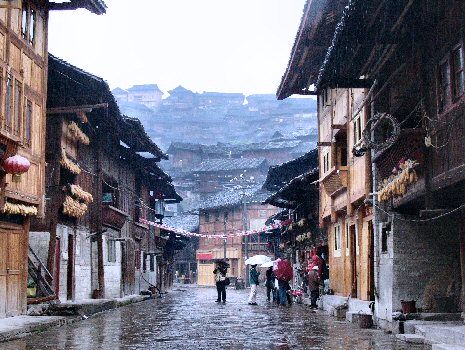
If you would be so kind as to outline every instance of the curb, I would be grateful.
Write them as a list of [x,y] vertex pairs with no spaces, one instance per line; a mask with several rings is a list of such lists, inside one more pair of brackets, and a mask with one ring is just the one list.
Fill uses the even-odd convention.
[[[4,331],[0,330],[0,343],[6,342],[23,338],[32,334],[42,332],[52,328],[56,328],[75,323],[85,319],[80,316],[18,316],[25,318],[25,322],[17,327],[13,326]],[[109,301],[106,308],[104,309],[97,307],[93,308],[95,312],[90,312],[84,315],[88,318],[103,312],[116,309],[125,306],[141,302],[152,298],[149,296],[138,296],[133,298],[128,298],[114,299]],[[94,304],[88,304],[86,310],[93,309],[89,306]],[[8,318],[2,320],[8,320]]]

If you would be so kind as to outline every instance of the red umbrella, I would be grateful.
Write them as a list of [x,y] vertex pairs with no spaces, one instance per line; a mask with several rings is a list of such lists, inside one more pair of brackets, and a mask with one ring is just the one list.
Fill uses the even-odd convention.
[[281,280],[288,281],[292,280],[293,274],[293,269],[289,261],[287,260],[280,260],[276,262],[276,263],[273,270],[278,280]]

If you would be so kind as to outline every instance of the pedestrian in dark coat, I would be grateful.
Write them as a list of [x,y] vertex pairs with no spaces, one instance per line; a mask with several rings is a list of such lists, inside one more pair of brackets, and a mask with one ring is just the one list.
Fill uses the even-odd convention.
[[226,282],[225,284],[226,279],[227,267],[225,264],[217,263],[217,267],[215,268],[213,272],[215,275],[215,279],[218,296],[216,302],[221,302],[221,300],[224,304],[226,301]]
[[317,306],[316,302],[319,297],[319,287],[321,284],[321,280],[318,271],[318,266],[313,266],[312,270],[309,271],[308,278],[308,287],[310,291],[311,305],[311,307],[316,308]]
[[267,296],[267,300],[270,301],[271,294],[275,295],[274,294],[274,284],[275,276],[273,272],[273,267],[269,267],[267,271],[266,272],[266,282]]

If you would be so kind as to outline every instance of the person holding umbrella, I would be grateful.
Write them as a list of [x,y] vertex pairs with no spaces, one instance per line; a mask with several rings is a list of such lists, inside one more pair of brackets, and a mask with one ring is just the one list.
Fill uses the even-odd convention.
[[226,281],[227,277],[226,276],[228,264],[224,261],[217,261],[216,263],[216,267],[213,272],[215,275],[215,279],[218,296],[216,302],[219,303],[221,302],[226,303]]
[[259,273],[256,269],[257,265],[251,265],[251,268],[249,274],[251,291],[250,292],[249,299],[248,301],[249,305],[257,305],[256,301],[257,289],[257,288],[259,284],[259,279],[260,271]]

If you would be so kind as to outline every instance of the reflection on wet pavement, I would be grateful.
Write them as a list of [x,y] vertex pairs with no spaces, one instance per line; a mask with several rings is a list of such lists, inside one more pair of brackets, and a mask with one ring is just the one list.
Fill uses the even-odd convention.
[[355,349],[359,350],[372,349],[387,350],[420,349],[424,348],[396,342],[394,337],[377,330],[361,330],[356,325],[340,322],[319,312],[314,313],[306,305],[294,305],[290,307],[281,307],[267,304],[264,299],[264,289],[260,290],[259,306],[247,306],[247,291],[228,290],[228,302],[224,304],[215,304],[216,290],[211,288],[183,287],[176,288],[161,299],[150,300],[97,315],[86,320],[59,328],[55,328],[17,341],[0,344],[0,350],[33,349],[106,349],[110,350],[127,349],[317,349]]

